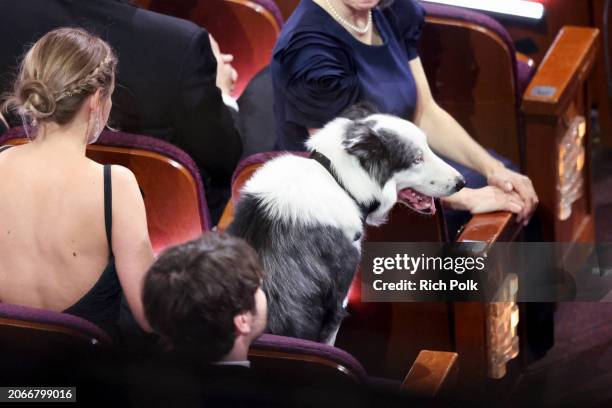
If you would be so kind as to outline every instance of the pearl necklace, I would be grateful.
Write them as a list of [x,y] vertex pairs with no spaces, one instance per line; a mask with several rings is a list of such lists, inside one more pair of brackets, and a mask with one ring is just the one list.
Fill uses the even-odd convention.
[[368,14],[368,21],[364,28],[360,28],[356,25],[350,23],[338,13],[329,0],[325,0],[333,16],[341,23],[359,34],[365,34],[370,28],[372,21],[372,11],[370,10]]

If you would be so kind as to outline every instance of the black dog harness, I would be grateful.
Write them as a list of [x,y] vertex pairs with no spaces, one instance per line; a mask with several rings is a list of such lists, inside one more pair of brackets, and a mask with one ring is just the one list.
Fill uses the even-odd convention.
[[[348,190],[341,181],[336,173],[333,168],[330,160],[326,156],[319,152],[315,150],[313,150],[310,155],[309,158],[316,161],[327,170],[337,183],[357,205],[360,211],[361,215],[361,219],[362,225],[365,225],[365,221],[368,215],[373,212],[377,210],[380,205],[380,201],[376,200],[368,204],[360,203]],[[360,237],[360,233],[355,239],[357,241]]]

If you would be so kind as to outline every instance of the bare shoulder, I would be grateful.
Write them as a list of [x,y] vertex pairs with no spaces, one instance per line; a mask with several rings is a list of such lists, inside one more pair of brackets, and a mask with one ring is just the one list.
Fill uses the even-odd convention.
[[[126,167],[120,165],[112,164],[111,166],[110,164],[111,172],[110,171],[113,187],[113,189],[118,188],[137,188],[138,184],[136,178],[134,174],[131,170]],[[88,158],[87,160],[92,169],[97,173],[102,171],[106,164],[101,164],[95,161]]]
[[[135,193],[140,191],[137,180],[133,172],[129,169],[123,166],[119,165],[111,165],[111,175],[113,190],[119,192],[123,196],[131,197],[131,193]],[[139,193],[138,192],[138,197],[141,197]]]
[[136,178],[134,174],[131,170],[126,167],[119,165],[111,165],[111,172],[113,180],[119,183],[123,183],[130,184],[137,183]]
[[[111,165],[111,173],[113,196],[113,213],[117,216],[115,219],[119,225],[124,225],[125,228],[132,228],[138,225],[137,219],[145,219],[145,212],[144,199],[135,176],[133,172],[129,169],[120,165]],[[146,220],[143,228],[146,228]]]

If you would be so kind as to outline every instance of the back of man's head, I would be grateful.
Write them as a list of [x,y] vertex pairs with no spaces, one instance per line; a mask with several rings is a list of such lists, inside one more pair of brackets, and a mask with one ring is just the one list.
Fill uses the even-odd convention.
[[[256,252],[243,240],[225,234],[207,233],[200,238],[168,249],[159,257],[146,276],[143,291],[143,300],[146,316],[152,328],[177,352],[197,355],[199,362],[217,362],[232,351],[237,336],[245,335],[249,342],[264,330],[266,319],[265,303],[262,310],[257,310],[255,296],[261,284],[263,273]],[[253,319],[239,318],[246,315],[257,317]]]

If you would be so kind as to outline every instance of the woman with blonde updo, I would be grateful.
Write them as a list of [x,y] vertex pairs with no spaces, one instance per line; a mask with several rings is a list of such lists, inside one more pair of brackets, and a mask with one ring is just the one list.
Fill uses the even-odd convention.
[[121,166],[101,165],[85,157],[86,145],[95,142],[107,122],[110,110],[117,59],[107,43],[81,29],[63,28],[51,31],[35,43],[24,57],[13,91],[4,104],[5,110],[14,110],[28,123],[30,142],[21,146],[0,148],[0,284],[0,302],[19,304],[75,314],[106,327],[118,322],[122,292],[136,320],[143,329],[149,330],[143,311],[141,300],[142,279],[154,259],[148,234],[144,204],[135,178],[131,171]]

